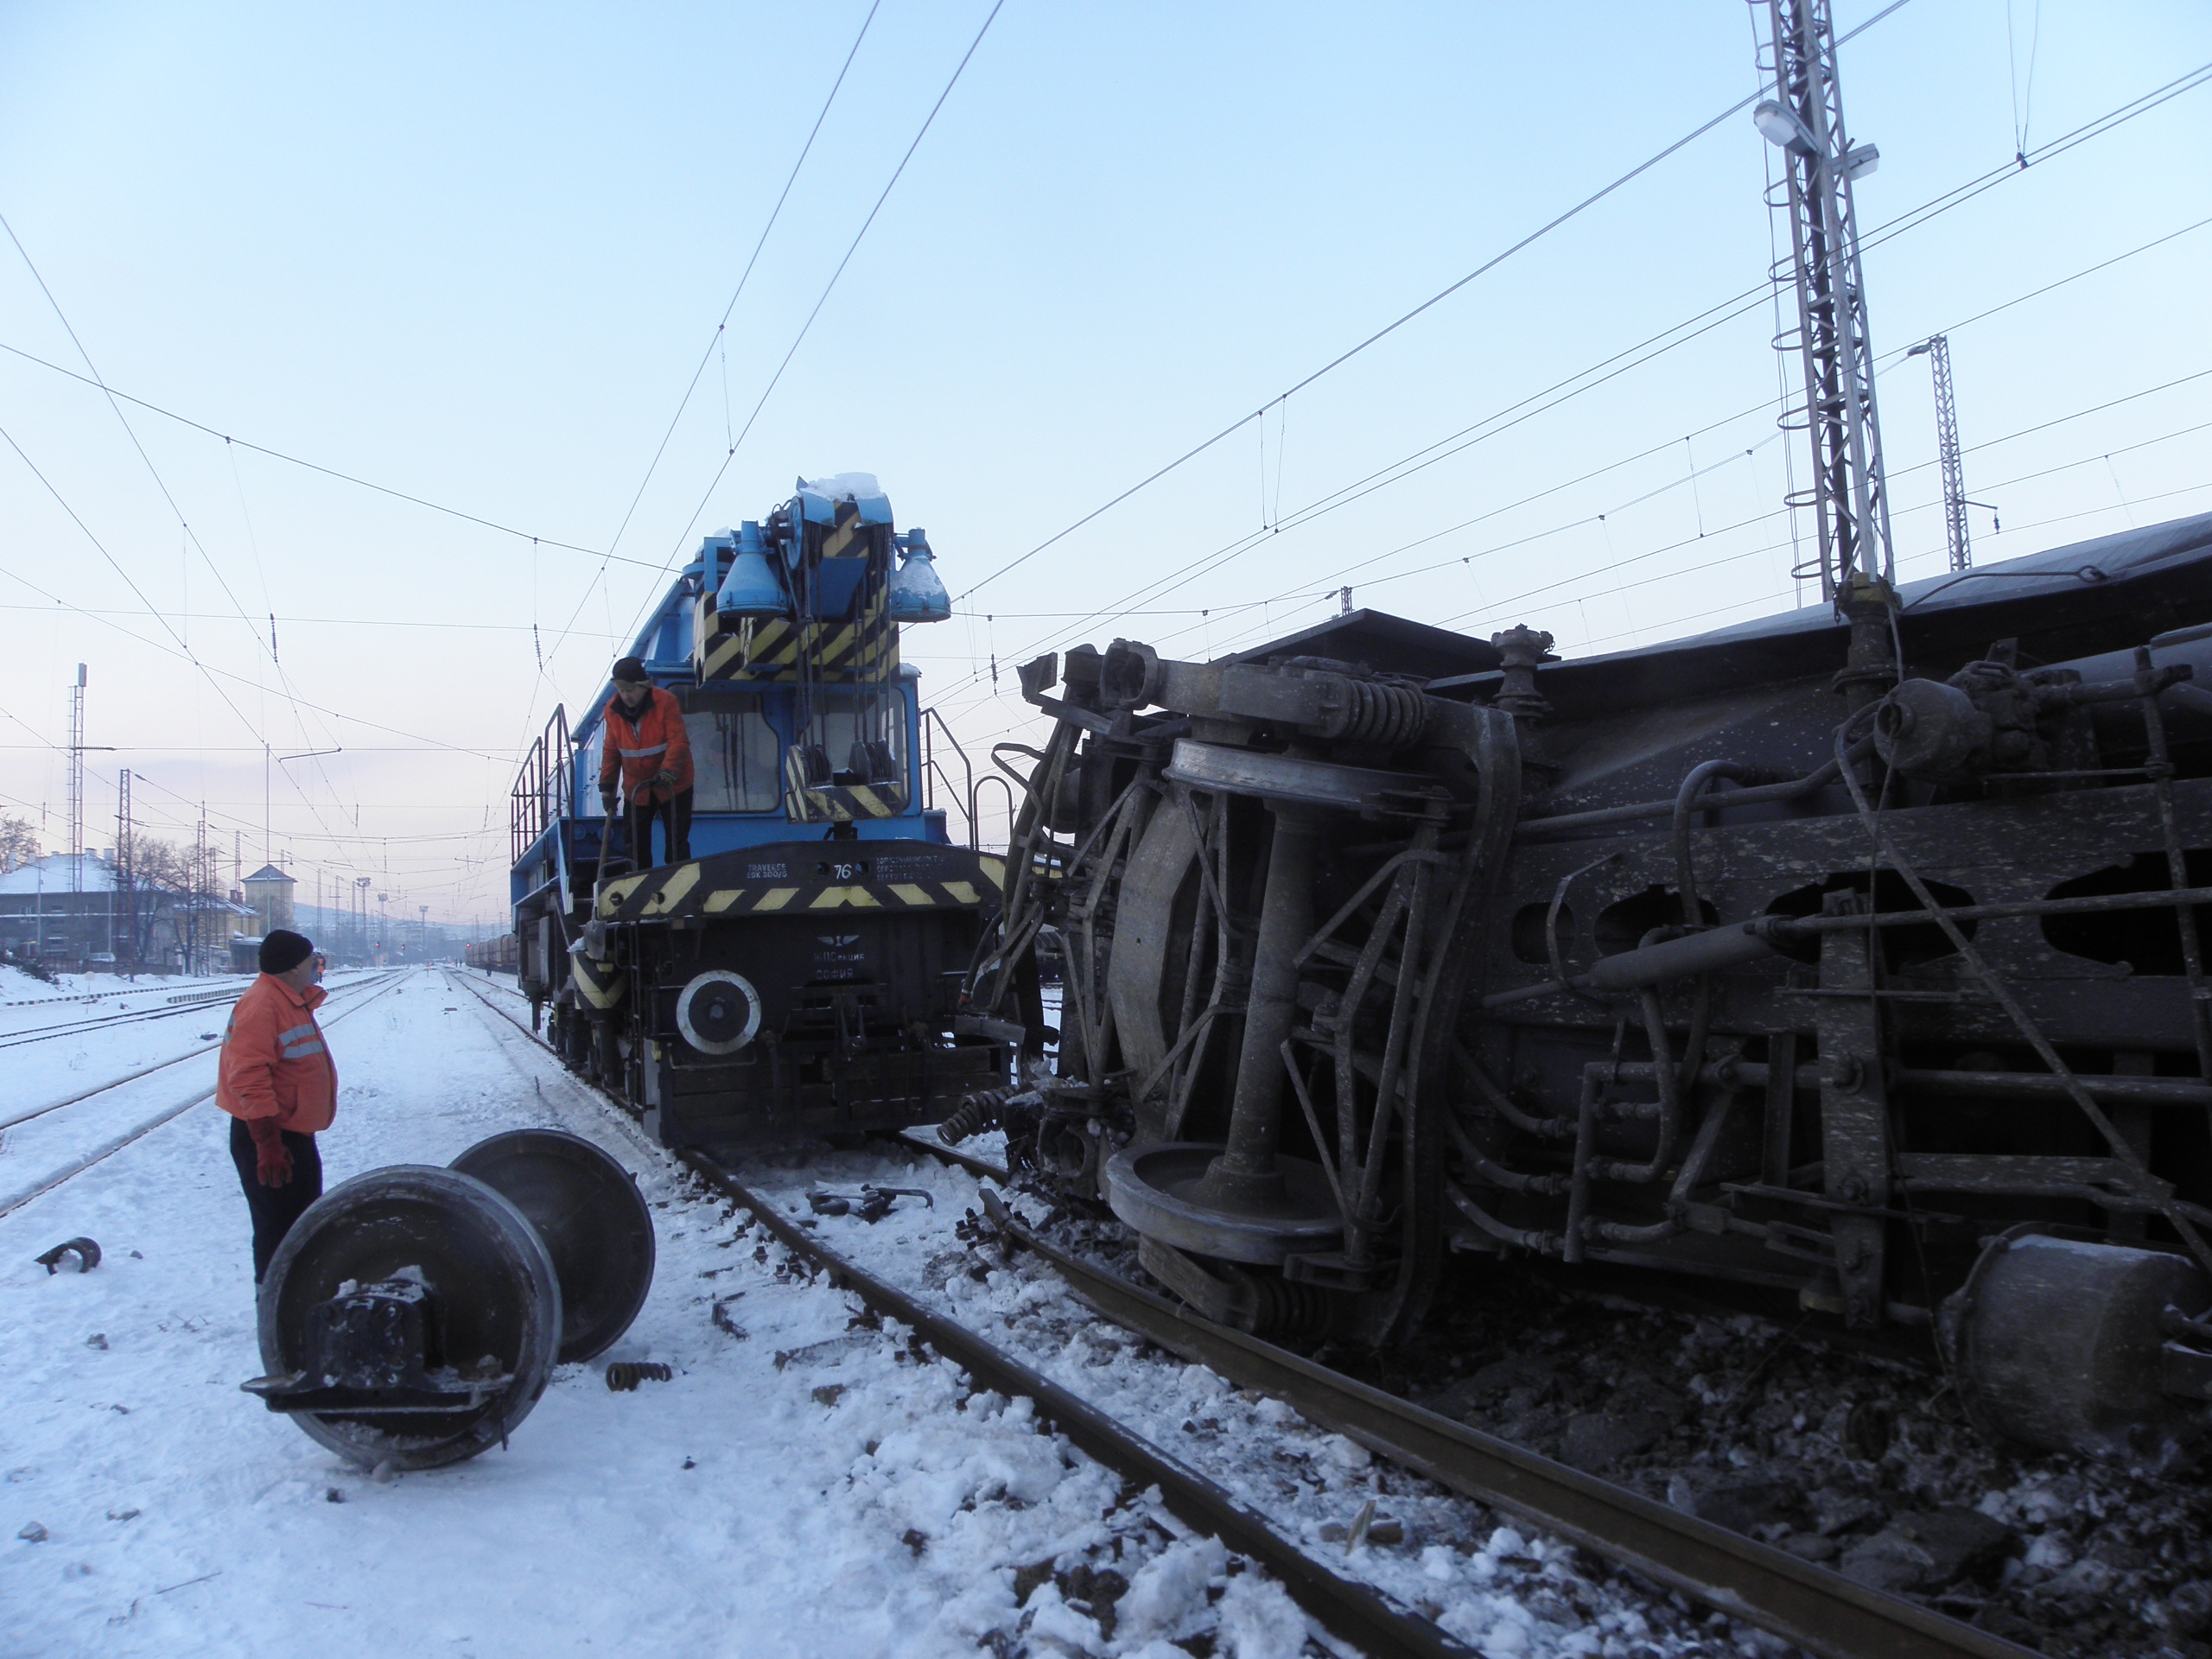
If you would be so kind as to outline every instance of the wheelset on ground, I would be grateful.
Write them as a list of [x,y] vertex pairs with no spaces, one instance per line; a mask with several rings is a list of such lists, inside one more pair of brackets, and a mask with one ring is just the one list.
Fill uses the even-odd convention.
[[243,1385],[321,1444],[361,1465],[423,1470],[461,1461],[507,1438],[540,1398],[556,1363],[587,1360],[616,1342],[634,1319],[652,1283],[655,1253],[650,1210],[627,1171],[590,1141],[556,1130],[502,1133],[467,1150],[449,1168],[404,1165],[372,1172],[332,1189],[302,1215],[269,1266],[259,1300],[259,1342],[266,1374]]

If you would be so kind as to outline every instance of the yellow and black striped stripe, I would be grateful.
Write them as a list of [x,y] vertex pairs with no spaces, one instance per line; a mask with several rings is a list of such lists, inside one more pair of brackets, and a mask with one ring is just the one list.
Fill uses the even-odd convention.
[[591,1008],[603,1011],[612,1009],[624,999],[629,978],[626,971],[610,963],[602,963],[579,950],[569,953],[570,973],[582,1001]]
[[836,505],[833,524],[822,531],[819,554],[822,558],[864,557],[874,550],[874,539],[868,533],[871,527],[861,522],[856,503],[843,499]]
[[[720,887],[699,861],[644,872],[608,883],[599,894],[598,916],[607,921],[658,921],[677,917],[729,918],[748,916],[800,915],[841,909],[896,913],[924,909],[981,909],[998,905],[1006,876],[1003,861],[950,849],[941,861],[941,871],[926,878],[899,881],[813,880],[746,882]],[[726,855],[714,862],[722,870],[736,871],[751,855]],[[588,958],[576,957],[580,985]]]
[[860,785],[811,784],[807,779],[804,751],[795,747],[786,752],[785,763],[786,812],[794,821],[813,823],[849,823],[868,818],[888,818],[904,810],[907,801],[906,787],[897,783]]
[[814,677],[829,683],[875,683],[895,677],[899,663],[898,626],[888,620],[886,594],[882,583],[871,582],[858,618],[799,622],[789,618],[725,618],[702,597],[695,620],[695,670],[700,681],[793,682],[799,678],[802,667],[810,664]]

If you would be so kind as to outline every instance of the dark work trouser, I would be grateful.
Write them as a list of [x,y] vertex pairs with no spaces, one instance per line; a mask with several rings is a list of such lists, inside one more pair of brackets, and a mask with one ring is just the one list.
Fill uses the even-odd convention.
[[292,1224],[322,1192],[322,1169],[314,1135],[282,1131],[282,1141],[292,1158],[293,1177],[281,1187],[264,1186],[258,1179],[257,1149],[245,1120],[232,1118],[231,1150],[252,1217],[255,1282],[259,1285],[270,1261]]
[[689,833],[695,791],[687,788],[674,794],[672,800],[647,803],[631,802],[628,810],[627,828],[632,855],[638,869],[652,868],[657,862],[652,855],[652,828],[657,817],[662,824],[664,856],[658,863],[677,863],[689,859]]

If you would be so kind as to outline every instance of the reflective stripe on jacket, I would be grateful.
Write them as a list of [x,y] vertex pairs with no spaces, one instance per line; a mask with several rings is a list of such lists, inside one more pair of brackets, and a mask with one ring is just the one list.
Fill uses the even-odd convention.
[[334,1065],[313,1014],[327,995],[318,986],[300,993],[270,975],[262,974],[235,1005],[222,1044],[216,1099],[219,1108],[243,1120],[272,1118],[280,1128],[309,1135],[328,1128],[334,1119],[337,1083]]
[[612,788],[619,773],[628,800],[637,804],[670,799],[669,789],[647,787],[647,780],[664,770],[674,773],[676,791],[691,789],[694,779],[693,761],[683,715],[674,695],[657,686],[634,716],[624,706],[618,694],[610,699],[604,718],[603,748],[600,780],[602,793]]

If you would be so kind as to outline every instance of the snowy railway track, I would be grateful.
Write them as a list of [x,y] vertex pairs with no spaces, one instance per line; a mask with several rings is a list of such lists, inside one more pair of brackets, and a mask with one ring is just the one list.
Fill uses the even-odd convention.
[[[92,1147],[73,1152],[60,1166],[48,1166],[0,1189],[0,1217],[65,1184],[188,1110],[212,1098],[215,1091],[212,1084],[183,1100],[163,1105],[149,1114],[133,1116],[123,1128],[99,1139]],[[212,1053],[221,1046],[219,1041],[206,1043],[182,1054],[135,1071],[60,1100],[12,1115],[0,1122],[0,1133],[69,1108],[87,1106],[143,1077]],[[346,983],[333,991],[330,1002],[346,998],[343,1007],[321,1023],[332,1028],[391,989],[410,970],[394,969]],[[0,1166],[0,1182],[7,1179],[3,1166]]]
[[1308,1420],[1344,1433],[1393,1463],[1545,1529],[1645,1577],[1758,1626],[1826,1659],[2003,1659],[2032,1651],[1904,1599],[1883,1593],[1738,1533],[1714,1525],[1351,1379],[1281,1348],[1218,1325],[1056,1248],[986,1194],[993,1221],[1007,1237],[1049,1262],[1083,1299],[1118,1324],[1227,1379],[1294,1406]]
[[877,1315],[905,1325],[985,1387],[1034,1402],[1039,1413],[1090,1457],[1137,1485],[1159,1487],[1171,1512],[1271,1571],[1303,1609],[1334,1633],[1372,1655],[1436,1656],[1469,1654],[1471,1649],[1443,1634],[1433,1622],[1395,1610],[1372,1589],[1331,1572],[1217,1484],[962,1324],[936,1313],[808,1234],[722,1164],[703,1154],[686,1153],[683,1160],[716,1188],[745,1207],[791,1252],[825,1273],[833,1285],[853,1291]]
[[[2021,1659],[2031,1650],[1430,1412],[1260,1340],[1217,1325],[1056,1249],[985,1192],[983,1202],[1001,1235],[1048,1262],[1085,1304],[1117,1325],[1241,1389],[1292,1407],[1315,1427],[1341,1433],[1397,1466],[1541,1529],[1620,1567],[1827,1659]],[[1329,1572],[1217,1485],[967,1327],[941,1316],[831,1248],[715,1159],[688,1153],[685,1161],[753,1214],[787,1249],[858,1295],[880,1315],[906,1324],[993,1387],[1024,1395],[1092,1457],[1134,1479],[1158,1482],[1180,1515],[1274,1571],[1306,1610],[1333,1630],[1375,1653],[1458,1651],[1457,1643],[1437,1649],[1433,1624],[1394,1610],[1371,1590]],[[933,1152],[918,1136],[900,1144]]]
[[[1158,1487],[1171,1514],[1272,1572],[1300,1607],[1338,1637],[1370,1655],[1440,1659],[1475,1651],[1441,1632],[1433,1623],[1399,1611],[1370,1588],[1331,1572],[1216,1484],[969,1328],[936,1312],[815,1238],[720,1162],[696,1154],[683,1154],[681,1160],[717,1191],[743,1207],[792,1255],[824,1275],[832,1287],[853,1292],[877,1318],[895,1320],[966,1372],[977,1387],[1033,1402],[1039,1414],[1086,1454],[1137,1488]],[[486,1008],[533,1038],[527,1027],[468,976],[461,981]]]
[[[91,1100],[137,1080],[219,1049],[220,1039],[201,1041],[180,1054],[141,1067],[63,1098],[0,1118],[0,1133],[63,1109]],[[388,981],[404,970],[393,969],[333,988],[333,997]],[[164,1014],[191,1012],[205,1014],[208,1010],[204,1005],[200,1007],[164,1011]],[[115,1024],[135,1023],[135,1019],[114,1021],[93,1028],[105,1030]],[[41,1034],[61,1035],[71,1033],[57,1032]]]
[[[1106,1319],[1236,1386],[1288,1404],[1317,1426],[1342,1433],[1398,1466],[1546,1530],[1611,1563],[1827,1659],[2003,1659],[2031,1651],[1984,1631],[1409,1403],[1285,1351],[1211,1321],[1055,1248],[985,1192],[984,1203],[1001,1236],[1049,1263],[1080,1299]],[[1158,1482],[1184,1517],[1268,1567],[1316,1619],[1372,1652],[1456,1651],[1429,1623],[1399,1612],[1372,1591],[1327,1571],[1216,1484],[991,1343],[838,1253],[716,1160],[687,1154],[685,1162],[753,1214],[786,1248],[857,1294],[880,1315],[903,1322],[992,1386],[1028,1396],[1085,1452],[1133,1479]],[[912,1135],[899,1143],[985,1175],[1003,1176],[990,1165]],[[524,1022],[472,984],[486,1008],[524,1030]]]
[[[179,1005],[130,1012],[120,1011],[11,1033],[0,1037],[0,1050],[96,1033],[105,1033],[127,1026],[195,1014],[205,1016],[211,1004],[235,999],[246,988],[242,982],[168,1000]],[[389,976],[395,969],[331,987],[333,995]],[[155,995],[159,993],[118,993],[101,995]]]

